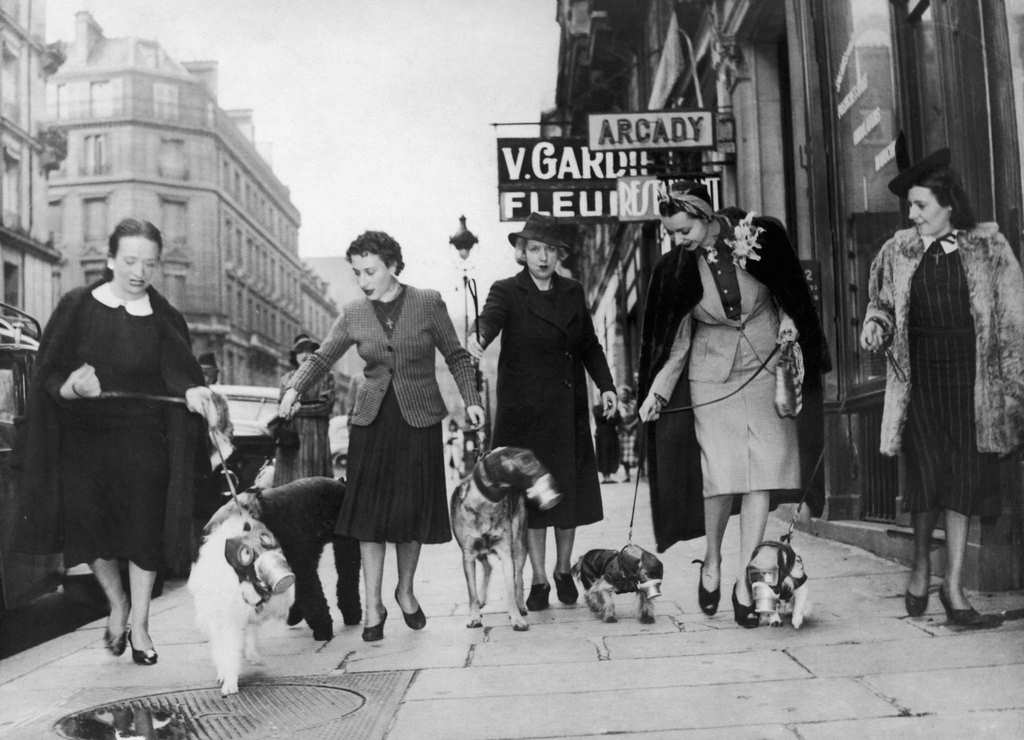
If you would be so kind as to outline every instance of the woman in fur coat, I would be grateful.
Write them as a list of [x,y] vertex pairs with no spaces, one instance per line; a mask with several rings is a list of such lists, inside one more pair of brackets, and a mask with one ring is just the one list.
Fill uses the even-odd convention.
[[[649,290],[643,330],[640,375],[642,404],[638,415],[648,424],[648,466],[655,531],[659,552],[678,540],[707,535],[698,588],[698,603],[706,615],[716,613],[720,597],[722,541],[731,512],[739,505],[741,536],[740,564],[731,597],[736,623],[748,628],[759,624],[745,576],[746,559],[763,537],[769,510],[783,495],[796,502],[805,483],[810,490],[807,503],[815,515],[821,514],[822,490],[812,482],[823,439],[819,374],[828,369],[824,338],[801,267],[779,221],[758,217],[740,222],[713,212],[708,191],[697,182],[677,181],[661,206],[662,223],[676,247],[656,265]],[[779,417],[774,407],[776,343],[798,340],[805,358],[804,407],[799,420]],[[664,409],[691,406],[692,410],[660,416]]]
[[970,515],[997,516],[1000,510],[996,459],[1013,451],[1024,441],[1024,281],[1019,263],[995,223],[976,223],[958,176],[949,168],[950,152],[944,148],[904,171],[888,185],[894,193],[909,200],[909,216],[915,227],[896,232],[883,246],[871,265],[868,306],[860,339],[863,348],[874,351],[890,346],[880,443],[883,455],[904,454],[908,466],[904,506],[912,513],[915,543],[914,564],[905,594],[906,610],[912,616],[923,614],[927,607],[930,581],[929,543],[940,512],[944,512],[948,570],[938,594],[951,623],[976,627],[994,626],[999,621],[973,610],[962,589],[962,571]]

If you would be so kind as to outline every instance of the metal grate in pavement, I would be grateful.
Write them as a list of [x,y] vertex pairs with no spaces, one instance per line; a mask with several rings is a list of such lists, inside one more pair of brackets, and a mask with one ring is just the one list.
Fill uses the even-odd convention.
[[149,740],[247,740],[283,738],[307,740],[349,737],[372,739],[382,737],[412,677],[411,670],[326,676],[269,679],[243,685],[237,695],[222,697],[218,688],[190,689],[131,697],[81,710],[59,719],[53,726],[57,736],[71,740],[97,740],[116,737],[145,738]]

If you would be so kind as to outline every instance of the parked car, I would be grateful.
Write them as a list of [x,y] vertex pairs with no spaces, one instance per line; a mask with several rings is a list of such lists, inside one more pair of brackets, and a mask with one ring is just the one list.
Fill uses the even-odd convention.
[[233,440],[238,456],[238,464],[233,466],[243,488],[250,486],[258,470],[268,459],[272,460],[275,453],[274,441],[267,424],[277,416],[280,389],[272,386],[234,385],[215,384],[210,388],[226,399],[233,428]]
[[59,583],[62,567],[60,555],[38,557],[12,552],[18,493],[16,489],[17,479],[11,468],[16,427],[25,414],[27,394],[41,333],[41,326],[32,316],[10,305],[0,302],[0,605],[5,610],[11,609],[55,588]]

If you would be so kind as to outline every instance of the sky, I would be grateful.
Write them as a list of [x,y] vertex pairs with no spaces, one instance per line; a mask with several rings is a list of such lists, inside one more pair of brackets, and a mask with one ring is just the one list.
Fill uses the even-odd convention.
[[88,9],[109,38],[131,36],[157,40],[176,61],[218,60],[220,107],[253,109],[257,141],[270,143],[273,167],[301,214],[299,256],[341,256],[353,238],[366,229],[386,230],[402,244],[407,267],[401,278],[410,284],[442,290],[452,300],[462,277],[447,238],[457,230],[460,214],[480,240],[471,258],[483,298],[491,281],[517,271],[506,235],[521,225],[498,222],[496,137],[537,136],[536,125],[494,128],[491,123],[533,121],[554,103],[559,28],[553,0],[177,0],[47,0],[47,40],[73,39],[75,12]]

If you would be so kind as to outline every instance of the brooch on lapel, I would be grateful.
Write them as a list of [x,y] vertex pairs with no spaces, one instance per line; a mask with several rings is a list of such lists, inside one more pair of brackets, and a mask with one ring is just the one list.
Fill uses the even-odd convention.
[[[756,215],[754,212],[750,212],[733,227],[733,238],[724,238],[724,242],[732,251],[733,263],[741,268],[746,269],[747,260],[760,261],[761,258],[757,251],[763,246],[757,240],[764,231],[763,227],[753,225],[753,220]],[[718,257],[717,250],[706,250],[707,261],[712,264],[716,263]]]

